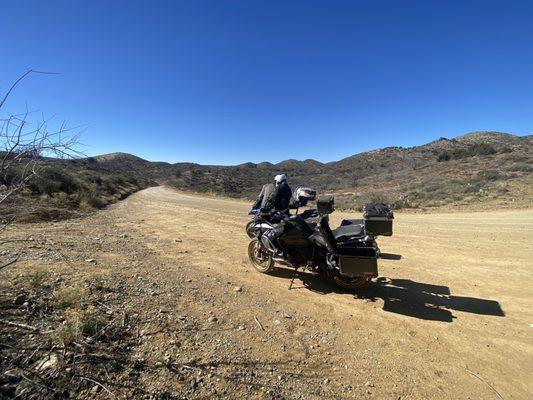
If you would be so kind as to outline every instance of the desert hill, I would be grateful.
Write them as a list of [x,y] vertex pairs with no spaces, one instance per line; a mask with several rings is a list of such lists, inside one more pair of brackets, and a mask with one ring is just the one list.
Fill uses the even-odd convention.
[[55,209],[68,209],[99,208],[146,187],[164,184],[186,191],[252,199],[257,195],[263,185],[279,173],[287,173],[292,187],[309,186],[323,193],[335,193],[338,208],[360,208],[362,203],[368,201],[381,201],[389,203],[395,208],[416,208],[458,206],[467,208],[480,206],[495,207],[531,207],[533,196],[533,136],[519,136],[498,132],[474,132],[451,139],[441,138],[424,145],[407,148],[389,147],[357,154],[334,162],[324,163],[310,159],[300,161],[292,159],[273,164],[267,161],[256,164],[250,162],[234,166],[201,165],[193,163],[180,163],[152,162],[127,153],[114,153],[72,160],[47,160],[47,166],[31,184],[23,197],[24,209],[47,209],[45,214],[57,215],[57,211],[49,213],[50,206]]
[[441,138],[425,145],[408,148],[390,147],[357,154],[338,161],[325,164],[314,160],[287,160],[274,165],[266,162],[258,164],[248,163],[237,166],[205,166],[193,164],[174,164],[168,168],[170,173],[160,181],[183,190],[252,198],[258,193],[262,184],[271,180],[274,175],[282,172],[288,175],[293,186],[307,185],[323,192],[332,192],[337,194],[338,203],[345,207],[356,207],[366,200],[383,200],[391,203],[396,207],[439,206],[454,203],[467,204],[498,200],[531,204],[531,194],[527,189],[531,184],[531,173],[533,169],[533,136],[520,136],[497,132],[473,132],[453,139]]

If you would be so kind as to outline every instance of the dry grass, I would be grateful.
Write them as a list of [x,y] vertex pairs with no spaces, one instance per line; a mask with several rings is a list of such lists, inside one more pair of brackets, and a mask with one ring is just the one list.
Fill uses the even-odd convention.
[[78,340],[96,335],[107,323],[101,314],[101,312],[93,308],[89,308],[87,309],[72,309],[66,310],[64,320],[57,330],[57,337],[59,342],[65,347],[72,345],[77,340]]
[[58,289],[53,292],[53,302],[54,306],[58,308],[63,309],[71,308],[79,306],[86,300],[88,293],[86,289],[78,286],[71,286]]

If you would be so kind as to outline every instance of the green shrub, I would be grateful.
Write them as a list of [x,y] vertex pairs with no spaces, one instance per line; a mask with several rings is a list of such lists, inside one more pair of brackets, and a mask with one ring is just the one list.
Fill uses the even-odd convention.
[[43,282],[46,276],[46,271],[42,269],[36,269],[30,273],[27,277],[29,283],[31,287],[36,287],[40,286]]
[[90,282],[89,287],[91,290],[92,291],[102,291],[104,288],[104,281],[103,279],[99,277],[96,277]]
[[437,161],[440,162],[445,161],[449,161],[451,158],[450,152],[449,152],[445,150],[443,151],[439,151],[437,154]]
[[63,192],[69,194],[71,194],[79,190],[80,186],[74,177],[62,169],[53,167],[47,167],[30,181],[29,187],[32,192],[36,194],[44,194],[51,195],[55,193]]
[[477,176],[482,180],[487,181],[495,181],[501,179],[503,177],[498,171],[494,170],[485,170],[478,172]]
[[472,156],[475,155],[488,155],[497,153],[496,149],[491,145],[490,144],[482,143],[475,143],[469,147],[468,151]]
[[464,148],[447,150],[440,150],[435,153],[437,157],[437,161],[447,161],[451,159],[458,159],[476,156],[479,155],[489,155],[497,153],[497,151],[492,145],[484,143],[475,143]]
[[102,186],[102,178],[101,174],[95,171],[91,170],[86,170],[81,173],[80,176],[81,179],[87,182],[92,183],[98,186]]
[[82,190],[79,194],[80,201],[90,206],[91,207],[98,208],[102,208],[106,206],[106,204],[103,200],[99,198],[96,192],[92,190],[87,188],[87,189]]
[[508,171],[517,172],[522,172],[529,173],[533,172],[533,166],[529,164],[525,163],[517,163],[513,165],[512,165],[507,168]]
[[103,177],[102,182],[102,186],[103,188],[107,193],[112,195],[118,192],[120,186],[125,186],[123,185],[127,182],[123,176],[114,174]]
[[467,194],[478,193],[482,188],[483,190],[484,184],[481,182],[477,181],[474,181],[470,182],[466,182],[462,187],[460,190],[463,193]]

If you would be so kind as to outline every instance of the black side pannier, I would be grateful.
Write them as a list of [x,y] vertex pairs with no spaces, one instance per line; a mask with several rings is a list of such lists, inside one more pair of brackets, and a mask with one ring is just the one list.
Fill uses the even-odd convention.
[[327,196],[319,196],[316,202],[317,206],[317,210],[319,214],[323,215],[330,214],[334,211],[334,197],[330,195],[325,195]]
[[392,221],[394,217],[392,209],[387,204],[379,203],[368,203],[363,205],[363,214],[366,233],[376,236],[380,235],[387,236],[392,236],[393,231],[392,228]]
[[351,243],[344,245],[339,245],[338,251],[340,272],[350,277],[373,276],[377,276],[377,255],[375,247],[359,247]]

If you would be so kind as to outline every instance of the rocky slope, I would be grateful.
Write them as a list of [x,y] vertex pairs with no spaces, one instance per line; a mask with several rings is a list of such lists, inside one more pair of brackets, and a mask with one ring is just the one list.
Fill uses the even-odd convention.
[[236,197],[253,198],[259,191],[262,185],[278,173],[288,174],[292,186],[310,186],[321,192],[331,192],[336,194],[339,205],[346,208],[357,208],[366,200],[381,200],[391,203],[396,207],[414,207],[439,206],[455,204],[467,205],[488,203],[492,204],[530,206],[533,163],[533,136],[519,136],[496,132],[473,132],[453,139],[441,138],[425,145],[408,148],[392,147],[357,154],[335,162],[323,163],[313,160],[288,160],[275,164],[265,162],[257,164],[249,163],[233,166],[209,166],[187,163],[168,164],[150,163],[132,156],[129,164],[135,160],[138,171],[146,171],[158,181],[184,190]]

